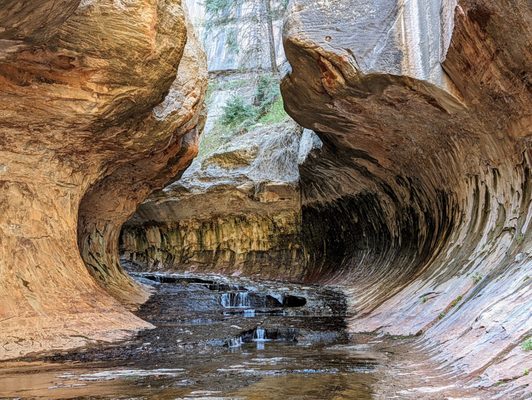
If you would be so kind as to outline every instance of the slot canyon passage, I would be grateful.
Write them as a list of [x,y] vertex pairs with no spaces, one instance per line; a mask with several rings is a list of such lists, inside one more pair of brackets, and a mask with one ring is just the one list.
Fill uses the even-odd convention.
[[0,398],[309,399],[525,399],[531,396],[532,221],[531,8],[527,0],[186,0],[0,0]]

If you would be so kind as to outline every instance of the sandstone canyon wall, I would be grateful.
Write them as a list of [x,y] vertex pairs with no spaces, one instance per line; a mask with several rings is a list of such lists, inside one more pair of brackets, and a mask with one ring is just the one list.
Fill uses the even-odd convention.
[[121,226],[144,198],[185,169],[197,152],[197,137],[204,120],[202,112],[206,81],[205,57],[187,22],[180,0],[148,0],[132,2],[96,0],[30,1],[3,0],[0,10],[0,360],[36,351],[75,347],[94,340],[113,340],[149,325],[127,310],[147,298],[147,292],[123,273],[118,262],[118,236]]
[[[282,109],[277,74],[271,72],[268,36],[263,14],[264,1],[243,1],[224,8],[222,15],[209,13],[203,1],[187,0],[195,26],[202,34],[209,70],[209,94],[206,100],[208,114],[198,156],[179,180],[153,195],[140,206],[136,214],[124,226],[121,238],[121,253],[130,268],[147,270],[212,271],[275,278],[302,279],[304,272],[304,254],[301,238],[301,208],[298,164],[304,159],[311,148],[314,135],[310,132],[301,134],[302,129],[290,119]],[[282,16],[286,8],[286,1],[272,1],[272,20],[278,66],[285,62],[281,38]],[[243,107],[261,114],[252,120],[228,124],[223,122],[225,110],[236,99],[242,102],[237,111]],[[271,101],[278,103],[281,113],[275,114],[276,122],[270,122]],[[269,98],[270,103],[260,105],[260,97]]]
[[[266,278],[302,280],[305,266],[301,229],[301,199],[298,165],[303,162],[312,148],[319,146],[316,135],[310,131],[302,132],[292,120],[282,123],[257,127],[243,134],[238,134],[208,155],[198,157],[180,180],[154,194],[140,206],[135,215],[124,226],[121,238],[121,250],[124,260],[133,262],[135,266],[143,270],[212,271]],[[206,137],[212,133],[205,132]]]
[[374,331],[399,335],[421,335],[420,343],[443,364],[492,383],[503,380],[530,380],[523,371],[528,357],[520,345],[530,334],[532,247],[532,152],[530,72],[531,58],[530,9],[525,1],[444,0],[430,2],[382,0],[319,1],[295,0],[290,3],[284,36],[285,51],[292,69],[281,84],[287,110],[298,123],[317,132],[324,143],[322,152],[313,154],[302,167],[303,212],[302,221],[305,246],[309,253],[308,276],[309,280],[347,283],[354,315],[350,323],[351,331]]
[[[203,0],[186,0],[186,4],[189,11],[191,21],[195,27],[204,45],[209,71],[215,73],[238,72],[244,70],[267,70],[270,65],[268,46],[268,35],[264,12],[264,2],[255,0],[234,1],[229,10],[225,9],[223,2],[211,2],[211,8],[224,10],[212,16],[208,9],[207,2]],[[288,0],[270,0],[274,45],[278,65],[285,61],[282,39],[283,16]]]

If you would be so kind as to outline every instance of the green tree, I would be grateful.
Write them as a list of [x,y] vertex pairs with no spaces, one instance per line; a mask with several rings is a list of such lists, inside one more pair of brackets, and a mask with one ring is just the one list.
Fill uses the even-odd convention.
[[226,126],[233,127],[243,124],[245,122],[249,122],[253,121],[256,117],[256,112],[253,106],[245,103],[243,99],[238,96],[233,96],[223,107],[222,123]]

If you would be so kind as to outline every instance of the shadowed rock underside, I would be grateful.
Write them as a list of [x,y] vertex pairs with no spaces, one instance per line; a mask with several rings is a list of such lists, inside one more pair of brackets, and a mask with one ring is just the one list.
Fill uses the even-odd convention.
[[302,222],[305,248],[308,253],[307,279],[312,281],[347,282],[354,316],[349,324],[352,331],[375,331],[397,335],[421,335],[420,344],[433,353],[433,358],[482,384],[510,380],[517,386],[531,381],[525,372],[527,355],[520,345],[530,334],[532,247],[532,150],[530,76],[531,55],[530,12],[526,1],[436,1],[418,6],[418,2],[352,0],[340,2],[294,0],[285,24],[285,50],[292,69],[281,84],[287,112],[300,124],[317,132],[324,143],[322,152],[315,152],[301,168],[303,200]]

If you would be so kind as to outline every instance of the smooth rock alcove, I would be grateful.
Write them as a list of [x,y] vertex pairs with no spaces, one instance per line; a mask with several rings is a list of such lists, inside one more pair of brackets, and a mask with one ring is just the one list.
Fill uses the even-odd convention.
[[281,84],[287,110],[303,126],[316,131],[324,143],[322,151],[302,166],[303,216],[302,227],[310,256],[309,275],[314,279],[349,282],[352,304],[357,314],[350,322],[352,331],[379,331],[397,335],[421,335],[423,345],[433,350],[434,358],[463,372],[495,381],[525,378],[522,369],[529,357],[520,345],[530,334],[532,231],[531,133],[529,76],[530,56],[521,50],[530,45],[529,10],[523,1],[511,7],[496,1],[436,1],[423,7],[417,2],[376,1],[315,2],[291,1],[283,39],[286,53],[292,69]]

